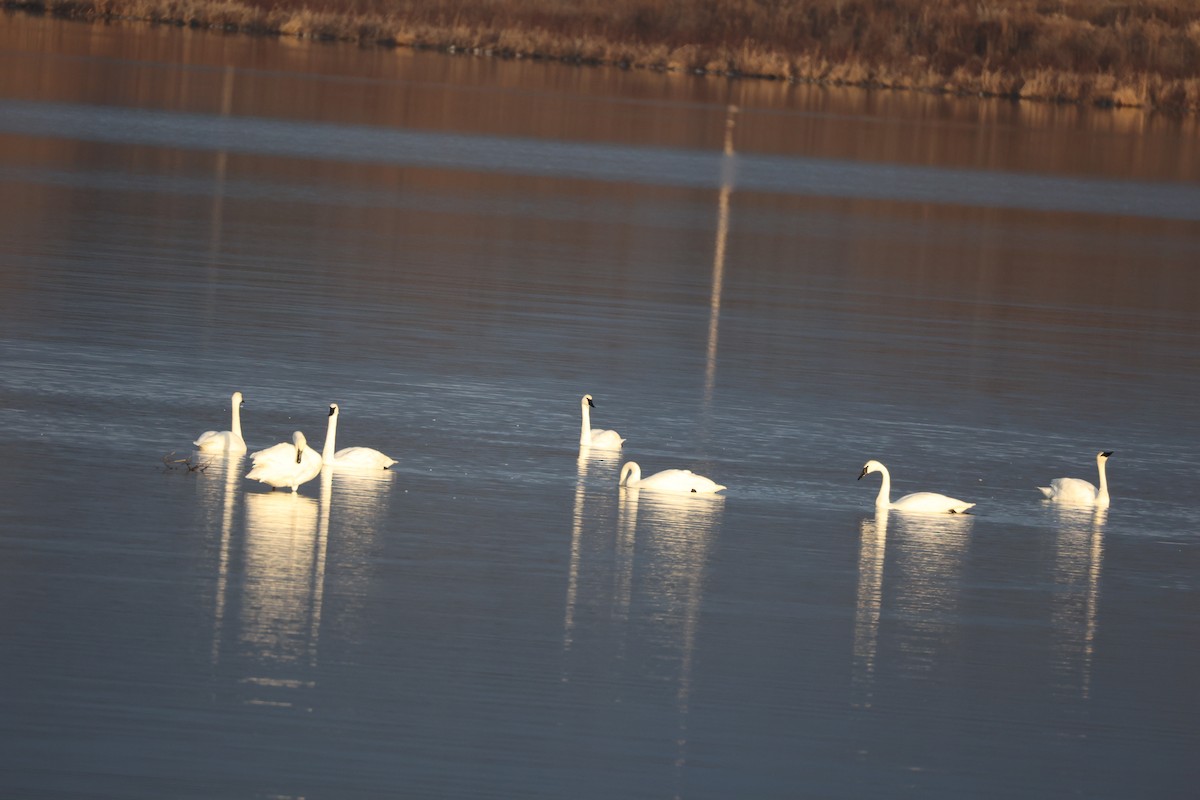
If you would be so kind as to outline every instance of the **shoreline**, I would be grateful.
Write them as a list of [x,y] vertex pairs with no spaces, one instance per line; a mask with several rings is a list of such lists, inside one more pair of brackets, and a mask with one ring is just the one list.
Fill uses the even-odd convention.
[[3,0],[9,11],[92,21],[134,21],[271,36],[565,63],[838,86],[916,91],[1102,107],[1128,107],[1182,114],[1200,113],[1200,3],[1181,9],[1164,0],[1092,8],[1083,0],[1063,0],[1045,11],[1032,0],[963,8],[946,0],[924,3],[913,0],[774,0],[717,0],[706,5],[668,4],[669,0],[584,0],[569,6],[549,0],[497,4],[482,0],[454,0],[427,8],[417,0],[328,0],[318,8],[298,0],[261,5],[269,0]]

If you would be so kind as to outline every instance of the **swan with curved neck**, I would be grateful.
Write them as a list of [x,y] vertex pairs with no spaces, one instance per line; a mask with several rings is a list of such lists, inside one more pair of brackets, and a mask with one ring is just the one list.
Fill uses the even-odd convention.
[[970,503],[940,494],[929,492],[919,492],[905,495],[894,502],[890,501],[891,480],[889,470],[877,460],[869,460],[863,467],[858,479],[875,472],[880,472],[882,476],[881,486],[875,504],[877,510],[890,510],[930,513],[964,513],[977,504]]
[[1113,451],[1101,451],[1096,457],[1100,485],[1098,489],[1088,481],[1082,479],[1066,477],[1052,480],[1049,487],[1038,487],[1046,499],[1063,504],[1107,508],[1110,504],[1110,499],[1106,475],[1106,463]]
[[680,493],[694,493],[709,494],[718,492],[727,488],[706,477],[694,473],[689,470],[669,469],[656,473],[645,478],[641,478],[641,469],[637,462],[629,461],[622,466],[619,478],[619,485],[632,489],[641,489]]
[[337,423],[340,411],[337,403],[330,403],[327,432],[322,453],[322,459],[326,466],[345,468],[376,469],[385,469],[398,462],[374,448],[354,446],[335,451],[335,447]]
[[[290,488],[294,493],[299,486],[320,474],[323,464],[320,455],[307,445],[307,439],[301,431],[294,431],[291,445],[283,444],[292,453],[286,458],[269,458],[256,462],[246,477],[269,485],[275,488]],[[279,453],[277,445],[270,449],[275,453]]]
[[231,429],[224,431],[208,431],[201,433],[193,443],[201,452],[208,453],[226,452],[233,453],[244,453],[247,449],[242,433],[240,418],[240,408],[243,402],[243,394],[238,390],[232,394]]
[[625,440],[615,430],[593,429],[590,425],[590,408],[595,408],[591,394],[585,394],[581,399],[581,413],[582,419],[580,445],[600,449],[619,450]]

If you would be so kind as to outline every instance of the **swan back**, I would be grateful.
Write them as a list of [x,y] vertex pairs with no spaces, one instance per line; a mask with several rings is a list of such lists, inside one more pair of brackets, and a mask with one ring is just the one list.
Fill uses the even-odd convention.
[[231,397],[231,429],[226,431],[206,431],[199,435],[193,443],[201,452],[210,453],[222,452],[239,453],[244,453],[247,449],[242,433],[240,418],[240,409],[243,402],[243,394],[239,391],[235,391]]
[[689,470],[669,469],[651,475],[643,479],[639,464],[631,461],[623,465],[618,484],[631,488],[678,493],[688,493],[709,494],[718,492],[728,488],[704,476],[696,474]]
[[918,492],[903,496],[889,505],[891,509],[899,511],[929,513],[964,513],[976,505],[941,494],[929,492]]

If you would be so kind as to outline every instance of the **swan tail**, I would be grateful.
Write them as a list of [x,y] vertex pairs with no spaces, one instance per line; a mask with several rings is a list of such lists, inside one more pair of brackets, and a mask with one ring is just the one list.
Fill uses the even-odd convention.
[[1050,487],[1037,487],[1039,491],[1043,494],[1045,499],[1053,499],[1054,495],[1054,490]]

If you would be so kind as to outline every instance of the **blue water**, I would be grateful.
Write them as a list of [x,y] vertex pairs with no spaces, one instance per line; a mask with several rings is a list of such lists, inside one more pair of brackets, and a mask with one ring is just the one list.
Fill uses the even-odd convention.
[[[371,53],[301,45],[313,60],[292,75],[293,45],[255,39],[276,91],[220,117],[164,76],[223,74],[162,55],[110,59],[103,48],[144,53],[150,32],[12,19],[61,39],[6,39],[0,58],[53,78],[0,82],[0,601],[3,621],[0,795],[26,798],[297,797],[1191,797],[1196,781],[1200,597],[1200,417],[1200,233],[1196,176],[1117,171],[1107,157],[1057,173],[947,156],[943,164],[809,152],[791,137],[795,124],[879,133],[895,119],[740,101],[734,151],[657,131],[643,142],[589,140],[553,127],[516,137],[503,121],[536,101],[565,102],[522,72],[436,83],[416,72],[458,60],[428,55],[412,61],[412,86],[448,99],[465,92],[496,115],[495,131],[414,105],[406,125],[365,125],[356,96],[304,120],[324,54],[337,55],[333,85],[378,66]],[[319,447],[330,401],[340,403],[339,446],[372,445],[400,461],[387,473],[327,473],[291,495],[246,480],[247,460],[192,452],[199,432],[228,427],[232,391],[245,393],[242,421],[251,450],[285,440],[299,427]],[[697,131],[728,114],[703,82],[675,84],[661,104],[629,94],[621,72],[569,101],[601,131],[617,106],[633,122]],[[869,457],[891,467],[895,494],[934,489],[978,504],[968,517],[876,516],[877,475],[854,480]],[[729,486],[721,499],[618,490],[619,464],[633,458],[647,471],[686,466]],[[1095,480],[1095,452],[1112,449],[1108,513],[1051,508],[1034,488],[1064,474]],[[595,395],[592,423],[628,437],[622,453],[578,452],[579,396]],[[1064,125],[1037,133],[1065,150],[1090,131]],[[968,124],[922,120],[932,136],[986,135]],[[154,39],[212,42],[196,32],[155,29]],[[1138,133],[1106,135],[1114,150],[1137,149]],[[162,86],[133,104],[126,87]],[[403,76],[374,82],[402,94]]]

